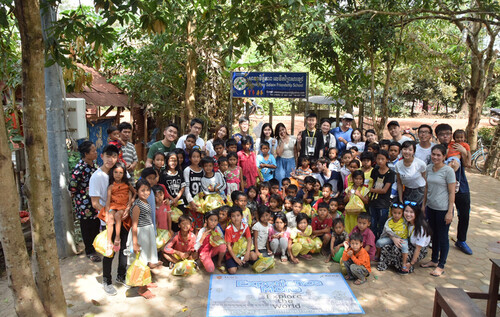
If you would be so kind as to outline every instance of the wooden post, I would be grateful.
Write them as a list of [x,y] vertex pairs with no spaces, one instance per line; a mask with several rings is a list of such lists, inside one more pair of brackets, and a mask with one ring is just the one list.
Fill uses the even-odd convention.
[[269,106],[269,122],[272,128],[273,124],[273,103],[270,103]]
[[291,135],[294,135],[295,116],[295,111],[294,102],[292,102],[291,105]]
[[249,102],[245,102],[245,115],[249,120],[250,104]]
[[336,127],[338,127],[340,122],[340,105],[337,100],[336,107]]
[[362,132],[360,133],[363,133],[363,129],[364,113],[364,100],[362,100],[359,107],[358,124],[359,128]]
[[[148,129],[147,118],[148,116],[147,109],[145,106],[144,111],[144,140],[148,140]],[[146,158],[147,156],[147,146],[146,143],[143,149],[143,157]]]

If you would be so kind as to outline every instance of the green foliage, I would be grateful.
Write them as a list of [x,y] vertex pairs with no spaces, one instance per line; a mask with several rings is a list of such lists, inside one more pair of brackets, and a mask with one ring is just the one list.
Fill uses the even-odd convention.
[[80,153],[69,148],[68,147],[67,153],[68,151],[68,165],[69,171],[72,171],[81,158],[81,157]]
[[495,130],[495,128],[493,127],[480,127],[478,131],[478,137],[483,139],[483,143],[486,147],[487,146],[491,145],[493,138]]

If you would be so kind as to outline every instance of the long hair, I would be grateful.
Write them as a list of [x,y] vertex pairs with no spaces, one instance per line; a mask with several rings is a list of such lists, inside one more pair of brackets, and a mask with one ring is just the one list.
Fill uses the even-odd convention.
[[266,142],[264,134],[264,129],[268,127],[271,129],[271,133],[270,136],[271,138],[275,136],[274,135],[273,129],[270,123],[265,123],[262,125],[260,137],[260,141],[261,145],[265,140]]
[[218,131],[222,128],[225,128],[226,132],[226,136],[222,139],[220,139],[220,140],[227,141],[229,138],[229,131],[228,127],[224,124],[220,124],[216,129],[214,133],[213,141],[219,140],[218,135]]
[[[177,160],[177,164],[175,170],[179,172],[180,171],[180,167],[182,163],[183,162],[179,162],[176,151],[175,150],[173,151],[168,153],[165,157],[165,168],[167,171],[171,168],[168,165],[169,158],[173,156],[175,156],[176,160]],[[182,153],[184,158],[184,151],[183,153]],[[180,150],[182,151],[182,149]]]
[[421,209],[421,205],[417,204],[416,206],[406,205],[405,208],[408,207],[412,209],[415,215],[414,225],[415,227],[414,231],[416,235],[419,235],[423,230],[424,235],[432,236],[432,231]]
[[123,179],[122,177],[122,182],[128,185],[130,184],[129,181],[129,179],[127,175],[127,171],[123,163],[118,162],[110,169],[109,174],[109,185],[112,185],[115,181],[114,177],[113,176],[113,172],[118,168],[122,168],[124,172]]
[[[274,130],[275,134],[275,137],[278,142],[280,139],[279,132],[281,128],[281,127],[285,128],[285,132],[286,130],[286,126],[282,123],[281,122],[277,124]],[[287,133],[288,135],[288,132]]]

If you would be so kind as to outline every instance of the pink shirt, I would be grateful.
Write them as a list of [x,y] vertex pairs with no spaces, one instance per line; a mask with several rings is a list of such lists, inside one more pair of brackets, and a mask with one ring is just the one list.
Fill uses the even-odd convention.
[[372,231],[368,228],[363,231],[365,232],[360,232],[360,231],[357,225],[356,225],[351,232],[349,236],[350,237],[354,231],[355,232],[361,233],[363,237],[363,247],[364,249],[367,245],[370,246],[370,250],[368,252],[369,255],[371,260],[375,259],[376,248],[375,243],[375,236]]
[[243,174],[246,178],[246,188],[256,185],[256,179],[258,175],[258,171],[256,163],[256,156],[255,152],[251,152],[248,156],[242,149],[241,151],[237,152],[238,158],[238,164],[242,169]]
[[169,206],[165,205],[167,204],[163,204],[161,205],[156,207],[156,217],[158,224],[158,228],[161,229],[170,230],[170,228],[168,228],[168,214],[170,210]]
[[282,233],[284,238],[290,239],[290,232],[288,228],[283,232],[279,232],[275,229],[274,225],[270,225],[269,232],[269,241],[271,241],[273,240],[272,236],[276,234]]
[[173,254],[175,249],[176,250],[182,252],[189,252],[194,251],[194,247],[196,242],[196,237],[193,232],[189,232],[188,235],[187,240],[182,239],[179,231],[167,244],[164,249],[165,253],[169,254]]
[[317,230],[321,230],[327,228],[327,227],[331,228],[333,224],[333,219],[329,217],[327,217],[322,221],[319,220],[319,217],[315,216],[317,217],[314,217],[311,224],[312,228],[313,231]]

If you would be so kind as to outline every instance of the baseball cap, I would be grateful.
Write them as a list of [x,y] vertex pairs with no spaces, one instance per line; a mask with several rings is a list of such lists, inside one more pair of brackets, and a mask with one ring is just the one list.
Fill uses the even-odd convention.
[[349,113],[345,113],[342,117],[341,119],[350,120],[354,120],[354,119],[353,115]]
[[392,120],[394,121],[390,121],[387,125],[387,129],[388,128],[392,126],[397,126],[399,127],[400,125],[398,121]]

